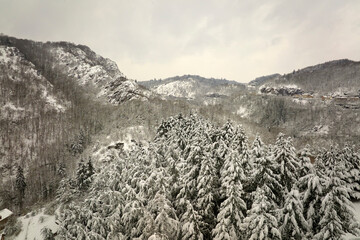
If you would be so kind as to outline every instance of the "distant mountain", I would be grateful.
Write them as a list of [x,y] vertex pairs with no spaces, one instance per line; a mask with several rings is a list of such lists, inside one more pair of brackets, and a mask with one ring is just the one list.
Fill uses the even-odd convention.
[[182,98],[193,100],[195,99],[218,98],[225,97],[231,95],[231,93],[238,91],[245,88],[245,85],[241,83],[235,81],[231,81],[224,79],[205,78],[197,75],[182,75],[184,76],[179,76],[167,78],[162,80],[154,80],[139,82],[139,84],[144,86],[148,88],[158,94],[169,97]]
[[278,74],[271,75],[266,77],[259,78],[249,82],[249,86],[264,87],[274,87],[291,86],[300,89],[305,92],[313,92],[322,95],[356,95],[360,89],[360,62],[353,61],[346,59],[336,60],[327,62],[313,66],[310,66],[281,76]]
[[282,75],[278,74],[273,74],[271,75],[270,75],[259,77],[249,82],[248,85],[253,86],[259,86],[269,81],[279,78]]

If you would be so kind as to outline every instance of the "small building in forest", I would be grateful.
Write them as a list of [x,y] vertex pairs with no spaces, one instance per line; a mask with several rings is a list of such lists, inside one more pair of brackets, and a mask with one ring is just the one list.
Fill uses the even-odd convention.
[[1,210],[0,213],[0,231],[5,228],[6,223],[13,217],[13,212],[8,209],[4,208],[6,209]]

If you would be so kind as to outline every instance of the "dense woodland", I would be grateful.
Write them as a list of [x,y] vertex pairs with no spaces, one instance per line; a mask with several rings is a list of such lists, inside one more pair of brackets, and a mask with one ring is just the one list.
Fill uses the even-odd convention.
[[320,149],[315,153],[307,147],[298,151],[293,147],[292,140],[280,133],[274,145],[265,145],[258,136],[251,144],[241,127],[228,122],[218,127],[194,114],[187,116],[178,115],[162,122],[153,140],[145,144],[135,143],[128,152],[115,149],[108,150],[94,167],[91,159],[79,163],[75,177],[63,177],[57,192],[57,200],[61,205],[59,216],[60,225],[59,236],[64,239],[270,239],[339,239],[343,234],[348,232],[356,234],[359,229],[352,212],[350,200],[359,199],[360,181],[360,156],[352,147]]

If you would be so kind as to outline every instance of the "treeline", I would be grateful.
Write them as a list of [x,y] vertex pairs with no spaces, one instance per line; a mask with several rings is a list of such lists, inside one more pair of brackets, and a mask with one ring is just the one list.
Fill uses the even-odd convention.
[[58,200],[62,205],[59,217],[60,224],[59,237],[65,239],[257,239],[338,239],[345,233],[357,233],[359,225],[355,222],[350,200],[359,198],[360,156],[351,147],[324,149],[319,150],[316,155],[306,147],[297,153],[290,139],[280,134],[273,145],[265,145],[258,136],[251,145],[242,129],[228,121],[223,127],[217,127],[191,113],[188,117],[179,115],[161,123],[154,139],[145,146],[136,143],[129,152],[109,151],[97,164],[102,167],[93,174],[83,162],[79,165],[76,178],[64,178],[58,190]]

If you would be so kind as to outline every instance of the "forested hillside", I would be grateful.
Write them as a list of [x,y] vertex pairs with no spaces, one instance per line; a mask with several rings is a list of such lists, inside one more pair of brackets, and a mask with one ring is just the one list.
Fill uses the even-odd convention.
[[[108,59],[103,58],[91,51],[88,47],[64,42],[54,43],[44,43],[18,39],[2,35],[0,39],[0,99],[1,103],[0,112],[0,206],[20,210],[23,203],[27,206],[39,201],[48,199],[54,196],[60,177],[59,170],[64,166],[70,166],[77,163],[76,159],[90,143],[93,135],[100,132],[104,127],[106,116],[113,111],[114,107],[107,102],[115,104],[123,103],[132,99],[147,100],[146,93],[135,82],[127,79],[118,69],[115,63]],[[16,175],[19,170],[24,172],[26,179],[26,187],[23,191],[16,186]]]
[[272,145],[265,145],[258,136],[251,144],[242,128],[229,122],[220,128],[193,114],[186,116],[179,115],[162,122],[157,130],[156,137],[148,143],[135,143],[129,151],[112,148],[103,153],[95,164],[90,160],[79,162],[75,178],[65,177],[62,181],[57,193],[58,201],[61,205],[59,217],[60,224],[59,237],[67,239],[85,239],[89,236],[100,239],[339,239],[345,232],[356,233],[359,229],[352,212],[350,199],[359,199],[359,152],[352,148],[309,149],[309,146],[298,151],[293,147],[291,139],[281,134]]

